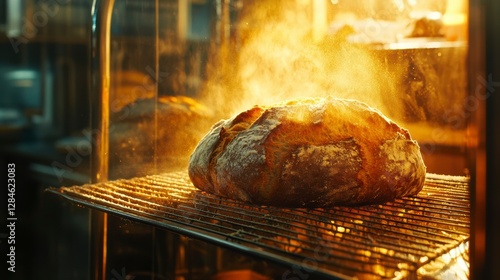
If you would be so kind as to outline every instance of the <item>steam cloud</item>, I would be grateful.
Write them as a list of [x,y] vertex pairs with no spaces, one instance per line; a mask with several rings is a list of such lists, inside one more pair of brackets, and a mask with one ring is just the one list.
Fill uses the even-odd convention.
[[219,115],[226,117],[256,105],[270,105],[286,100],[299,98],[332,96],[359,100],[387,114],[388,110],[384,107],[397,91],[392,80],[397,79],[387,69],[383,61],[377,58],[367,47],[355,46],[346,42],[345,36],[330,34],[319,40],[313,40],[310,11],[287,5],[288,1],[259,1],[245,8],[237,26],[240,40],[239,44],[221,46],[219,53],[212,61],[209,73],[209,80],[205,87],[204,96],[205,102],[217,109]]

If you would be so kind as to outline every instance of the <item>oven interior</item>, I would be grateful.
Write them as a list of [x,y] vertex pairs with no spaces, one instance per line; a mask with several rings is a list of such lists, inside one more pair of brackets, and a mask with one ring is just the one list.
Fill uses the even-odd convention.
[[[92,63],[92,159],[90,184],[48,189],[70,207],[85,209],[89,216],[89,277],[99,279],[206,279],[468,279],[470,270],[469,249],[471,225],[471,174],[474,170],[467,158],[470,146],[468,89],[469,75],[468,3],[464,1],[353,1],[300,0],[286,1],[207,0],[130,1],[93,1]],[[327,95],[360,100],[378,109],[407,129],[419,143],[428,172],[424,189],[418,195],[379,205],[325,209],[287,209],[249,205],[209,195],[194,188],[187,175],[188,158],[197,142],[215,122],[256,104],[267,105],[289,99]]]

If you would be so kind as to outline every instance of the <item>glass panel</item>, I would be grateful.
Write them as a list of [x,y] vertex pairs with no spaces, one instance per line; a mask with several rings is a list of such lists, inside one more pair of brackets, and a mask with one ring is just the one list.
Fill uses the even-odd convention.
[[314,1],[303,0],[280,1],[172,0],[123,1],[117,0],[113,9],[111,42],[110,161],[111,179],[185,168],[190,154],[198,141],[214,122],[258,104],[268,105],[290,99],[331,95],[338,97],[358,99],[376,108],[409,130],[414,138],[420,142],[429,172],[462,175],[467,172],[464,151],[466,118],[463,113],[466,99],[467,13],[465,1],[389,1]]
[[109,161],[110,179],[143,175],[154,168],[154,150],[155,120],[156,98],[157,94],[156,73],[157,62],[156,51],[157,34],[156,19],[156,1],[152,0],[140,1],[127,1],[119,0],[115,2],[112,14],[111,28],[110,73],[110,124],[109,131],[110,143],[109,148],[110,156]]

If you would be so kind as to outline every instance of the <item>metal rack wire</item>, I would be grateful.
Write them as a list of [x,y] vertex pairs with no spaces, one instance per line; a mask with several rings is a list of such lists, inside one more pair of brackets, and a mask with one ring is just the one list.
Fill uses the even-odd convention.
[[[417,196],[404,198],[380,205],[356,207],[336,207],[329,209],[295,209],[255,206],[207,194],[193,187],[185,171],[123,180],[49,190],[82,205],[119,215],[220,245],[237,249],[243,252],[291,266],[295,265],[303,268],[307,271],[334,278],[365,277],[386,278],[416,278],[422,273],[428,273],[431,265],[433,273],[448,267],[450,260],[466,255],[469,236],[469,195],[467,178],[432,174],[427,174],[425,187]],[[447,254],[447,262],[437,260]]]

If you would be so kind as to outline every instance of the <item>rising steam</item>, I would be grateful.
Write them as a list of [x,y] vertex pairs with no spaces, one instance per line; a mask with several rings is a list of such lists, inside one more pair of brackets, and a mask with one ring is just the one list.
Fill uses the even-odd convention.
[[209,68],[209,79],[204,92],[205,102],[218,110],[219,114],[226,117],[256,105],[269,105],[292,99],[308,97],[323,97],[329,95],[342,98],[356,99],[376,108],[385,113],[389,113],[383,105],[392,99],[396,91],[391,80],[395,79],[384,64],[368,47],[356,46],[346,41],[345,34],[325,34],[321,40],[314,40],[310,11],[286,5],[290,1],[259,1],[245,8],[237,26],[241,41],[234,45],[223,45]]

